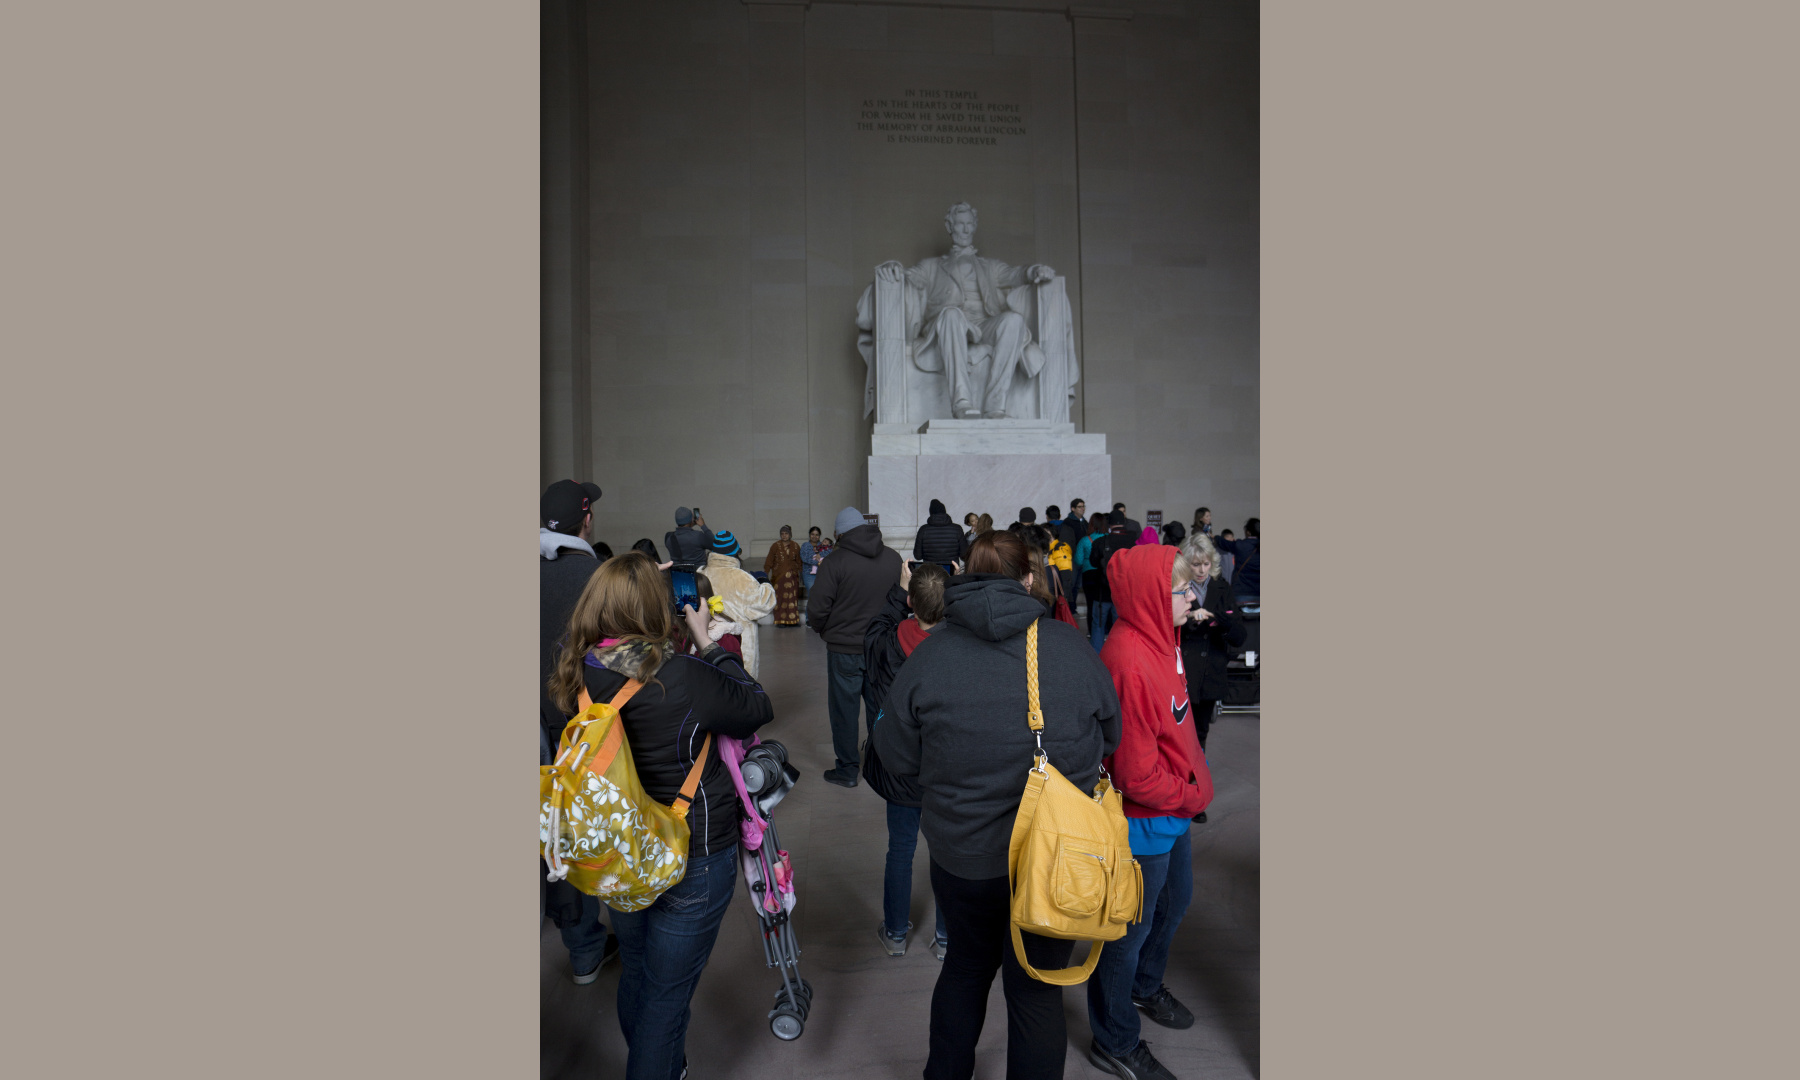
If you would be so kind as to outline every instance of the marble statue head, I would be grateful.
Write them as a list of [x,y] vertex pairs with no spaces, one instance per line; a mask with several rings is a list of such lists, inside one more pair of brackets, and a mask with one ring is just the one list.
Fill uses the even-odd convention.
[[946,214],[945,226],[956,245],[966,247],[970,245],[978,223],[978,213],[968,202],[960,202],[950,207]]

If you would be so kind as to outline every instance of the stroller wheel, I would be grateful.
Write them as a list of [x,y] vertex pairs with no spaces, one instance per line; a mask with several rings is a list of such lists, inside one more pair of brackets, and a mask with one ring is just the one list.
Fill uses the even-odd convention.
[[801,1018],[784,1007],[777,1010],[770,1020],[771,1031],[776,1037],[785,1041],[791,1041],[798,1038],[802,1033],[804,1024]]
[[805,1003],[810,1004],[813,992],[810,982],[803,978],[799,980],[800,989],[799,995]]

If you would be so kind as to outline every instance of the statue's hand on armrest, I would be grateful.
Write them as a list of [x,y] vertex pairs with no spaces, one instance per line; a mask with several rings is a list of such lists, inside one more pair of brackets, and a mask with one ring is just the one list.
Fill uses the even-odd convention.
[[1035,284],[1040,284],[1056,278],[1056,273],[1051,267],[1041,264],[1036,264],[1029,268],[1027,275],[1027,280]]
[[875,270],[877,280],[893,283],[900,282],[905,271],[903,264],[898,261],[891,260],[878,265]]

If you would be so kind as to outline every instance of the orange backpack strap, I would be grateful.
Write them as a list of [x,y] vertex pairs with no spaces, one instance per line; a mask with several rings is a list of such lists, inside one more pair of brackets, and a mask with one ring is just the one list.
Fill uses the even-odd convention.
[[[604,774],[609,767],[623,742],[622,714],[614,722],[588,765],[588,769],[597,775]],[[636,680],[628,680],[608,704],[622,713],[623,705],[642,688],[643,684]],[[584,685],[578,696],[578,703],[583,714],[593,705],[587,690]]]
[[678,816],[685,818],[692,799],[697,790],[714,736],[709,732],[706,737],[701,750],[685,779],[679,795],[671,807]]

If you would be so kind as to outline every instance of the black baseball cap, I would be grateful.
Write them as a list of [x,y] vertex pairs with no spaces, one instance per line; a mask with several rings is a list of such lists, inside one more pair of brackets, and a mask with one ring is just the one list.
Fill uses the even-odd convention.
[[589,507],[590,509],[600,501],[602,494],[601,488],[596,484],[592,482],[580,482],[580,486],[587,495],[589,499]]
[[567,479],[554,482],[545,491],[540,501],[540,518],[548,528],[557,530],[576,522],[591,509],[591,496],[582,484]]

